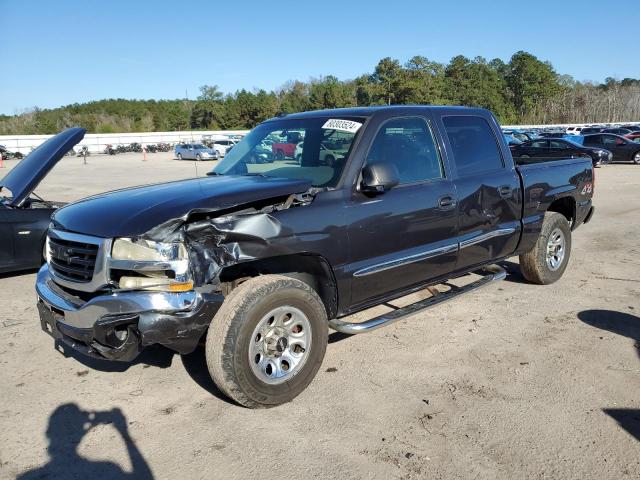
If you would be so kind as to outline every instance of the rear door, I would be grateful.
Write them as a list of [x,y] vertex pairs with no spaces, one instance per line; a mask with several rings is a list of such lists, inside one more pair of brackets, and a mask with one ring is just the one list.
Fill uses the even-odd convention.
[[549,148],[549,140],[540,139],[542,140],[536,140],[532,142],[530,148],[531,156],[536,157],[544,157],[548,156]]
[[563,158],[572,157],[576,156],[576,151],[567,143],[561,140],[550,140],[549,142],[550,158]]
[[421,115],[382,120],[379,126],[371,125],[367,128],[376,129],[376,133],[367,150],[365,164],[382,163],[393,163],[399,172],[400,184],[379,196],[367,196],[356,190],[349,206],[351,222],[348,231],[352,263],[349,268],[352,273],[352,307],[386,295],[449,273],[455,266],[457,251],[457,195],[429,118]]
[[463,269],[509,255],[515,251],[520,234],[521,202],[522,196],[520,179],[509,153],[496,133],[499,129],[496,121],[489,115],[454,114],[442,116],[441,122],[446,138],[448,151],[452,154],[455,171],[455,184],[459,202],[458,213],[459,236],[460,250],[458,254],[457,269]]

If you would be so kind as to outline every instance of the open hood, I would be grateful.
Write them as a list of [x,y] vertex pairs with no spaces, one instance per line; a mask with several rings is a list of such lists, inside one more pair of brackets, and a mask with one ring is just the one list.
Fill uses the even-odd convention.
[[20,207],[43,179],[64,155],[83,139],[86,129],[75,127],[66,130],[51,138],[39,146],[16,165],[0,182],[0,188],[8,188],[12,194],[12,198],[9,204],[15,207]]

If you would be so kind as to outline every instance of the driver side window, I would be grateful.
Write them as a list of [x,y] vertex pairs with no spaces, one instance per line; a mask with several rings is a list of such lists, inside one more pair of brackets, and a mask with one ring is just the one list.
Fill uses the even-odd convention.
[[384,123],[378,132],[367,155],[366,164],[370,165],[378,163],[391,163],[395,165],[399,174],[400,184],[407,184],[444,178],[444,171],[438,148],[430,128],[425,119],[413,117],[411,118],[397,118]]

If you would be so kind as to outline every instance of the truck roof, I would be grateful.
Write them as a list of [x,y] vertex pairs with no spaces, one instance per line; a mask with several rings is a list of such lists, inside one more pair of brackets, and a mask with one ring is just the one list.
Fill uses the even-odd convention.
[[474,107],[452,106],[414,105],[394,105],[386,106],[359,107],[355,107],[331,109],[310,111],[297,113],[287,114],[272,118],[267,121],[276,121],[282,119],[299,119],[330,116],[349,117],[370,117],[377,113],[383,112],[408,113],[427,110],[433,111],[456,113],[488,113],[486,109]]

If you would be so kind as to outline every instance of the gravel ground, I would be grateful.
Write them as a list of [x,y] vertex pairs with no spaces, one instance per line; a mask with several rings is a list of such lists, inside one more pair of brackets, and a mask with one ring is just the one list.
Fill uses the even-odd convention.
[[[161,349],[150,349],[133,365],[111,364],[64,356],[54,350],[51,338],[39,329],[34,296],[35,272],[0,277],[0,336],[0,478],[119,478],[127,472],[134,478],[269,478],[280,476],[299,478],[629,479],[640,478],[640,274],[640,167],[616,164],[597,171],[594,221],[576,231],[569,268],[561,282],[545,287],[526,284],[518,272],[517,259],[505,263],[511,273],[505,281],[367,335],[348,337],[332,334],[322,369],[310,387],[292,403],[270,410],[248,410],[227,402],[209,380],[202,350],[183,358]],[[195,176],[195,163],[171,161],[171,154],[150,154],[145,162],[140,153],[112,157],[90,156],[85,166],[80,158],[65,158],[38,190],[44,198],[65,201],[123,186]],[[211,162],[196,165],[201,175],[212,167]]]

